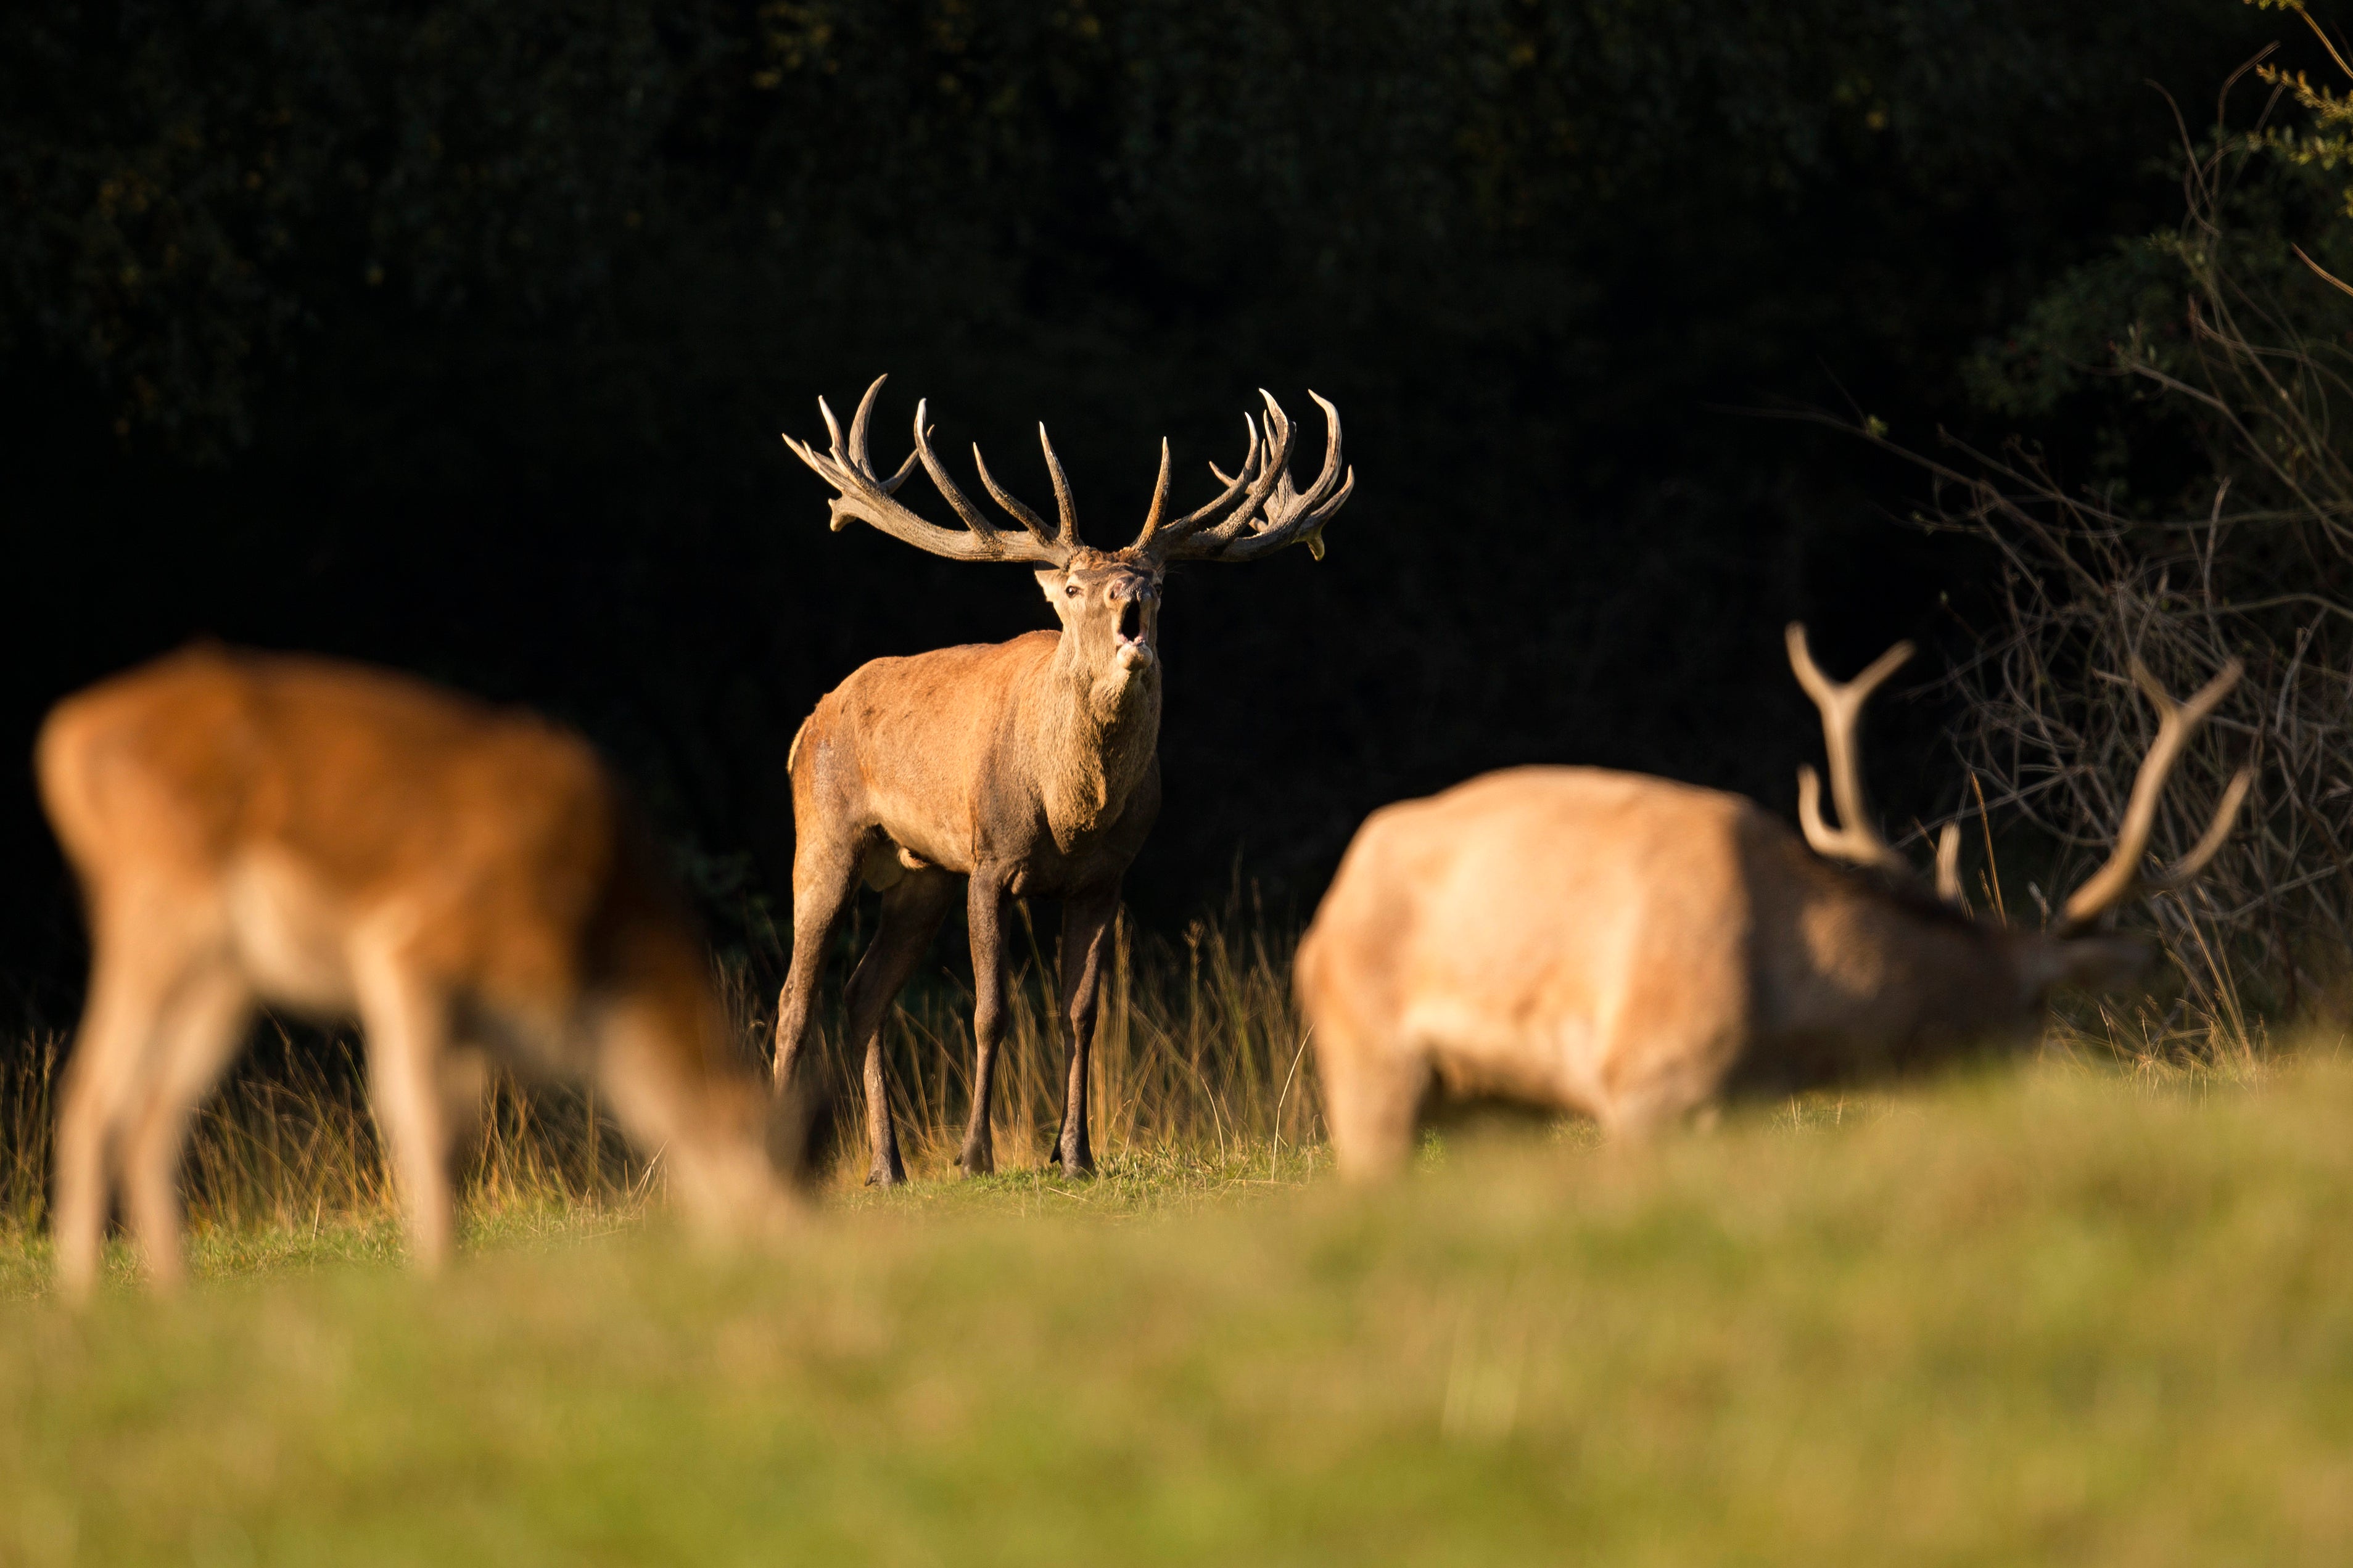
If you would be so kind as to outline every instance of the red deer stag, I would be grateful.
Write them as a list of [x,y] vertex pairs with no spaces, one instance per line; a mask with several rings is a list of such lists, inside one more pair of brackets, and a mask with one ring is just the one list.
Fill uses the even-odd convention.
[[[1250,561],[1298,542],[1321,558],[1323,528],[1352,494],[1336,408],[1318,396],[1329,431],[1321,475],[1303,492],[1290,479],[1293,426],[1269,395],[1240,468],[1208,504],[1171,520],[1168,446],[1165,439],[1151,507],[1134,543],[1108,553],[1082,542],[1070,488],[1041,424],[1039,437],[1059,512],[1055,527],[997,485],[974,447],[981,484],[1019,528],[999,529],[968,500],[931,448],[923,403],[914,411],[914,450],[893,476],[881,476],[868,460],[868,429],[881,378],[862,397],[846,437],[821,398],[831,451],[785,437],[796,455],[832,488],[831,528],[858,520],[916,547],[956,560],[1029,563],[1061,626],[1003,642],[871,661],[821,700],[795,739],[788,756],[797,833],[791,965],[778,1008],[776,1079],[813,1113],[825,1097],[799,1080],[813,995],[831,933],[860,879],[882,891],[881,924],[848,984],[849,1038],[863,1047],[872,1183],[891,1185],[905,1179],[888,1107],[880,1042],[881,1019],[964,885],[976,984],[974,1090],[959,1164],[969,1174],[995,1169],[988,1106],[1004,1014],[1003,913],[1008,896],[1062,900],[1061,978],[1071,1042],[1058,1155],[1067,1173],[1092,1172],[1086,1086],[1101,963],[1123,877],[1160,806],[1156,744],[1162,685],[1155,640],[1164,571],[1175,560]],[[937,527],[892,499],[918,460],[965,528]]]
[[771,1100],[734,1055],[691,928],[607,773],[583,741],[529,714],[499,710],[392,674],[319,658],[241,652],[203,644],[110,679],[58,704],[41,729],[35,759],[44,806],[83,889],[93,955],[88,1005],[63,1087],[56,1159],[54,1229],[63,1289],[79,1298],[96,1283],[109,1203],[118,1189],[152,1278],[168,1285],[183,1274],[176,1178],[191,1112],[231,1062],[259,1004],[364,1023],[372,1103],[398,1179],[413,1260],[435,1268],[451,1247],[450,1155],[456,1133],[479,1114],[487,1051],[528,1070],[594,1079],[638,1145],[661,1152],[679,1196],[706,1229],[744,1232],[773,1226],[796,1201],[768,1159]]
[[2140,871],[2166,780],[2189,737],[2241,675],[2234,663],[2179,707],[2144,669],[2134,674],[2161,717],[2109,860],[2074,892],[2050,930],[2015,931],[1972,920],[1958,910],[1957,832],[1948,828],[1938,852],[1937,898],[1895,879],[1905,863],[1872,826],[1863,805],[1855,730],[1862,701],[1913,650],[1901,644],[1843,687],[1822,676],[1796,625],[1787,632],[1791,664],[1822,713],[1841,829],[1824,823],[1813,770],[1800,771],[1800,817],[1806,842],[1747,798],[1644,775],[1575,767],[1515,768],[1376,812],[1357,833],[1298,952],[1295,984],[1311,1024],[1336,1161],[1356,1176],[1391,1172],[1406,1158],[1425,1093],[1504,1098],[1590,1115],[1614,1134],[1641,1137],[1733,1089],[1895,1072],[1975,1043],[2027,1038],[2054,986],[2126,984],[2147,961],[2139,943],[2091,932],[2101,916],[2134,895],[2181,887],[2220,849],[2252,776],[2234,779],[2200,840],[2170,873]]

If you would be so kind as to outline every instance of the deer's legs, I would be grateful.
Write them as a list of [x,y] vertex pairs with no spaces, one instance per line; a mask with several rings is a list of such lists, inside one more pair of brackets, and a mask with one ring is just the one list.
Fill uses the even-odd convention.
[[968,880],[968,921],[975,984],[974,1038],[976,1045],[971,1110],[958,1164],[966,1176],[994,1172],[993,1138],[990,1117],[995,1066],[1004,1022],[1004,967],[1002,944],[1005,886],[1002,875],[993,869],[976,869]]
[[1735,1053],[1710,1042],[1704,1047],[1621,1052],[1621,1059],[1630,1058],[1641,1064],[1635,1070],[1610,1073],[1597,1119],[1612,1140],[1639,1144],[1676,1125],[1715,1099]]
[[1427,1059],[1419,1053],[1404,1053],[1388,1045],[1341,1037],[1336,1031],[1317,1036],[1315,1043],[1327,1123],[1336,1165],[1345,1177],[1359,1181],[1385,1177],[1401,1169],[1410,1154],[1421,1108],[1432,1076]]
[[132,951],[100,929],[86,1010],[61,1087],[55,1158],[52,1227],[61,1290],[69,1299],[85,1299],[97,1283],[118,1142],[135,1098],[151,1043],[156,1037],[178,963]]
[[945,917],[955,890],[956,879],[947,872],[929,870],[909,873],[883,892],[881,919],[876,935],[849,980],[846,999],[849,1037],[863,1047],[863,1072],[871,1158],[869,1184],[902,1184],[905,1176],[892,1121],[882,1054],[881,1026],[884,1015]]
[[1091,1175],[1095,1168],[1088,1128],[1088,1089],[1092,1038],[1096,1020],[1102,964],[1119,897],[1117,884],[1108,888],[1074,896],[1064,902],[1061,958],[1062,985],[1068,1012],[1071,1043],[1064,1112],[1058,1150],[1066,1175]]
[[776,1092],[785,1101],[782,1131],[788,1173],[796,1180],[811,1175],[821,1146],[820,1126],[835,1100],[837,1087],[829,1064],[820,1062],[813,1072],[806,1059],[810,1016],[828,948],[841,914],[856,892],[860,860],[854,845],[823,838],[811,827],[804,835],[795,852],[792,954],[788,974],[778,999],[774,1078]]
[[844,908],[848,906],[859,884],[860,858],[852,843],[820,841],[813,831],[797,847],[795,859],[792,952],[787,977],[778,998],[774,1078],[780,1094],[801,1089],[796,1079],[806,1045],[807,1029],[827,950]]
[[190,1116],[241,1046],[253,998],[240,975],[224,962],[193,973],[172,999],[144,1064],[119,1149],[126,1217],[139,1242],[150,1280],[161,1286],[175,1286],[185,1277],[178,1180]]
[[447,1006],[438,991],[393,952],[380,951],[365,954],[353,965],[367,1053],[372,1107],[385,1141],[401,1197],[412,1262],[428,1273],[445,1266],[451,1248],[454,1222],[448,1103],[442,1068],[448,1042]]

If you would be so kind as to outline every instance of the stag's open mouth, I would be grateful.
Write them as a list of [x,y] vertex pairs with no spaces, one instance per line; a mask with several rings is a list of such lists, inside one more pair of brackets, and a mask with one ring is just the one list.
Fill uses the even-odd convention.
[[1149,662],[1154,657],[1146,619],[1145,604],[1141,599],[1132,598],[1121,603],[1114,628],[1116,656],[1124,668],[1135,668]]

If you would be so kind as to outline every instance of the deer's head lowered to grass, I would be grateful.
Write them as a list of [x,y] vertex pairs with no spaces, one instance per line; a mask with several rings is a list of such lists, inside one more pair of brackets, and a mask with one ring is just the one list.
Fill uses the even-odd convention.
[[1314,1032],[1336,1158],[1350,1172],[1377,1174],[1402,1161],[1428,1091],[1512,1099],[1592,1116],[1614,1131],[1641,1135],[1742,1085],[1783,1087],[1901,1070],[1977,1043],[2029,1038],[2053,988],[2127,984],[2146,963],[2140,944],[2096,931],[2100,918],[2130,898],[2185,885],[2222,845],[2252,777],[2242,771],[2181,863],[2160,876],[2141,869],[2167,779],[2192,734],[2241,675],[2234,664],[2179,706],[2142,670],[2135,674],[2161,716],[2112,853],[2042,931],[2009,929],[1960,912],[1957,833],[1943,836],[1934,895],[1871,825],[1862,796],[1856,730],[1863,701],[1912,652],[1901,644],[1846,685],[1823,677],[1795,625],[1787,637],[1793,668],[1822,713],[1839,827],[1822,819],[1820,782],[1810,768],[1799,775],[1804,841],[1746,798],[1641,774],[1537,766],[1489,774],[1435,796],[1377,811],[1357,834],[1300,948],[1295,979]]
[[[1029,563],[1060,626],[998,645],[951,648],[866,664],[818,703],[790,750],[796,826],[793,962],[778,1006],[778,1082],[824,1098],[797,1070],[825,945],[860,876],[883,891],[883,923],[849,984],[849,1036],[863,1045],[873,1182],[903,1180],[880,1059],[880,1019],[965,879],[976,992],[975,1095],[961,1161],[967,1173],[994,1169],[987,1108],[1003,1005],[1000,921],[1007,896],[1045,895],[1064,900],[1062,980],[1073,1040],[1059,1154],[1071,1173],[1092,1169],[1084,1099],[1099,964],[1122,878],[1156,814],[1161,666],[1157,638],[1164,572],[1177,560],[1250,562],[1296,543],[1321,558],[1323,529],[1353,493],[1336,408],[1319,396],[1329,431],[1320,475],[1303,491],[1289,472],[1295,429],[1272,396],[1247,425],[1246,454],[1233,474],[1210,467],[1220,491],[1194,510],[1170,517],[1171,462],[1165,440],[1151,506],[1133,542],[1109,552],[1083,542],[1069,483],[1042,426],[1039,436],[1056,504],[1053,524],[1005,489],[973,448],[979,482],[1014,526],[996,523],[969,500],[931,447],[926,405],[916,405],[912,454],[886,477],[868,457],[879,377],[863,395],[846,432],[821,398],[829,449],[786,437],[792,451],[833,489],[833,529],[856,521],[950,560]],[[896,499],[919,463],[964,527],[942,527]]]

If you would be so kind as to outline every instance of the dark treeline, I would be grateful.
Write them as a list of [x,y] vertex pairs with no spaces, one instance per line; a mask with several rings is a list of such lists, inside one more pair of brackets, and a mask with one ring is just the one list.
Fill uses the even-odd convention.
[[[2170,89],[2196,119],[2275,21],[2211,0],[2056,6],[2044,0],[887,0],[733,6],[635,1],[44,3],[0,19],[0,361],[11,549],[0,746],[22,758],[45,705],[73,686],[197,634],[378,658],[568,717],[620,760],[679,845],[722,931],[786,882],[786,744],[817,696],[870,656],[1013,635],[1047,620],[1027,571],[938,562],[866,531],[827,532],[823,488],[777,442],[889,370],[877,456],[895,465],[920,394],[955,463],[976,437],[1016,491],[1044,498],[1031,426],[1050,423],[1096,542],[1121,543],[1142,518],[1163,433],[1177,450],[1182,505],[1240,455],[1240,416],[1267,386],[1321,439],[1306,387],[1340,404],[1360,482],[1326,558],[1188,571],[1168,596],[1167,806],[1131,890],[1150,914],[1185,910],[1242,865],[1292,897],[1311,897],[1365,809],[1504,763],[1579,760],[1656,770],[1783,800],[1817,737],[1778,654],[1781,622],[1806,616],[1834,668],[1925,631],[1977,568],[1885,521],[1915,481],[1853,445],[1723,409],[1846,399],[1907,431],[1984,425],[1960,366],[2068,266],[2172,218]],[[73,995],[79,937],[22,765],[5,770],[5,969],[26,1004],[53,1018]],[[1883,727],[1890,798],[1942,776],[1931,715]]]

